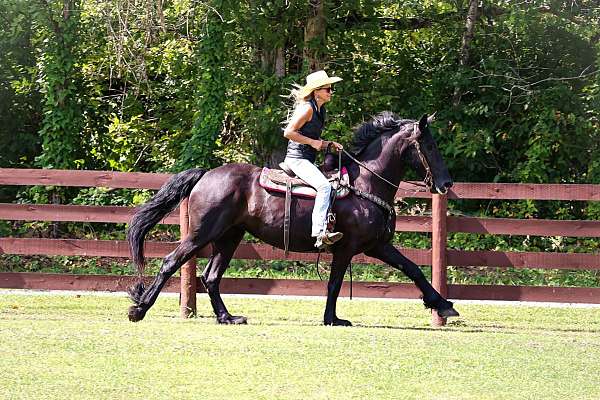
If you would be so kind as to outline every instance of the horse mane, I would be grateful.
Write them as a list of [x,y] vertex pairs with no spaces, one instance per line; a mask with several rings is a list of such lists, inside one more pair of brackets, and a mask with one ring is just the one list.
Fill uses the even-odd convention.
[[404,126],[414,122],[414,120],[404,119],[399,118],[397,115],[389,111],[383,111],[372,118],[368,121],[359,126],[354,129],[355,132],[351,146],[354,154],[358,155],[373,141],[377,138],[385,134],[392,132],[398,132]]

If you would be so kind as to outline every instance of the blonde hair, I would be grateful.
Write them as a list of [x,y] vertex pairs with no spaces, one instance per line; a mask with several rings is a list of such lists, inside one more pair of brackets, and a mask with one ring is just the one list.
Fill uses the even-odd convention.
[[293,83],[293,87],[288,95],[281,95],[284,99],[284,104],[286,108],[286,116],[282,123],[285,128],[293,118],[298,113],[301,106],[309,102],[313,96],[313,91],[308,95],[304,97],[300,97],[300,90],[303,86]]

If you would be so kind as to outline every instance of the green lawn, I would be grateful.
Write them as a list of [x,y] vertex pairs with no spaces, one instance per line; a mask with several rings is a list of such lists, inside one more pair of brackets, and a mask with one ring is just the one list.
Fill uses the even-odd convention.
[[417,302],[339,299],[339,316],[353,320],[356,326],[349,328],[319,326],[325,300],[310,300],[226,297],[226,301],[232,312],[250,317],[248,326],[218,326],[210,315],[207,298],[199,297],[200,318],[185,320],[178,318],[177,298],[162,296],[143,322],[135,324],[126,320],[127,299],[123,297],[56,295],[0,294],[0,399],[391,399],[600,399],[600,309],[578,309],[456,304],[463,316],[445,328],[431,328],[429,313]]

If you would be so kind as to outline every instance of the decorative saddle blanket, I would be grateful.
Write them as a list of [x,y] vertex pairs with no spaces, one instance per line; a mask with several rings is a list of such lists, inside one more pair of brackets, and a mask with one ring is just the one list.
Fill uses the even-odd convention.
[[[278,169],[271,169],[264,167],[261,173],[259,181],[259,185],[268,191],[274,191],[282,193],[286,193],[286,187],[290,182],[292,196],[298,196],[308,198],[316,198],[316,190],[305,182],[297,177],[290,177],[285,171]],[[334,181],[338,178],[339,174],[337,170],[332,173],[324,173],[328,180],[333,183],[334,190],[336,190],[336,198],[342,198],[347,196],[350,191],[345,185],[337,185]],[[342,166],[341,179],[341,183],[349,184],[349,177],[346,168]]]

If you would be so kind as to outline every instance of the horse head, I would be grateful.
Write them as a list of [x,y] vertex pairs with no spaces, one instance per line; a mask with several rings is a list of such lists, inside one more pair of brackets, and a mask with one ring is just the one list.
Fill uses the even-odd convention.
[[400,118],[392,112],[386,111],[375,116],[369,121],[363,124],[356,129],[353,141],[354,154],[362,161],[368,163],[381,174],[391,178],[396,182],[400,180],[405,166],[412,168],[424,181],[432,193],[445,194],[453,184],[451,177],[429,128],[434,116],[425,115],[418,121]]
[[436,142],[430,130],[430,125],[434,119],[434,114],[428,117],[425,113],[413,126],[414,132],[411,143],[408,149],[408,161],[427,185],[432,193],[436,193],[445,194],[452,187],[453,182],[447,167],[441,155]]

